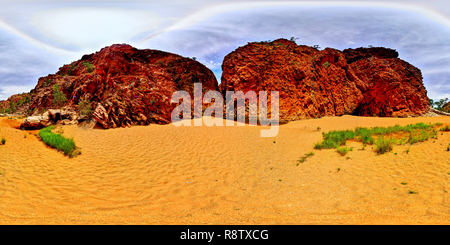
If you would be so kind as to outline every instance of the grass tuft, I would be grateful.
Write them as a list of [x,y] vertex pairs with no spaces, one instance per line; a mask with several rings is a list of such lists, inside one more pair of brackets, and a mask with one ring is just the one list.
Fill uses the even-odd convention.
[[346,155],[348,152],[353,150],[353,148],[343,147],[338,147],[337,150],[338,153],[342,156]]
[[389,152],[393,150],[393,145],[395,141],[392,138],[388,139],[383,138],[385,137],[381,137],[375,142],[376,146],[376,150],[378,154],[385,154],[383,153]]
[[74,141],[72,138],[68,139],[59,134],[56,134],[51,132],[54,127],[55,126],[49,126],[39,131],[39,135],[43,142],[47,145],[58,150],[58,151],[62,151],[64,154],[70,156],[68,157],[73,157],[76,146]]
[[[376,151],[381,154],[392,151],[394,144],[402,145],[406,143],[413,144],[418,142],[422,142],[431,138],[437,138],[437,132],[434,127],[442,125],[438,123],[434,124],[417,123],[404,126],[397,125],[388,127],[379,127],[367,128],[359,127],[354,130],[344,130],[325,132],[322,133],[323,137],[322,141],[315,144],[314,149],[337,149],[343,156],[347,153],[342,146],[345,145],[347,140],[355,140],[363,143],[363,151],[367,143],[371,145],[376,144]],[[397,140],[393,139],[393,134],[397,134],[407,137]],[[444,131],[442,127],[440,131]],[[391,139],[384,139],[388,137]]]
[[[307,158],[314,155],[314,152],[311,151],[311,152],[306,153],[305,156],[301,157],[298,161],[300,163],[301,163],[305,162]],[[297,166],[299,165],[298,163]]]

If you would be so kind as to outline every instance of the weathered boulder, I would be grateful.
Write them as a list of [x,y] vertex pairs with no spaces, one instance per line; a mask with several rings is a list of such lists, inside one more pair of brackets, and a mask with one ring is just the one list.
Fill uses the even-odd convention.
[[20,126],[21,129],[40,129],[44,127],[45,127],[42,122],[41,120],[41,116],[30,116],[23,120]]
[[28,129],[39,129],[53,125],[59,123],[65,125],[73,125],[78,123],[79,118],[76,112],[72,109],[54,110],[56,109],[49,109],[41,115],[30,116],[23,120],[19,128]]

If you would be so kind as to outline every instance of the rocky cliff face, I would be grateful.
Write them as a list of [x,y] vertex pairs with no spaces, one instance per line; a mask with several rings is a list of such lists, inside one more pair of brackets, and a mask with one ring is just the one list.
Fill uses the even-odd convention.
[[291,41],[281,39],[268,43],[251,43],[239,48],[225,57],[222,67],[223,71],[221,88],[223,93],[227,91],[241,91],[246,92],[253,89],[258,95],[258,91],[279,91],[280,120],[294,120],[327,116],[350,114],[356,109],[358,101],[362,100],[362,93],[357,87],[355,82],[358,78],[352,74],[342,52],[329,48],[323,51],[319,51],[311,47],[297,45]]
[[293,120],[350,114],[365,116],[417,116],[427,112],[429,107],[425,89],[423,85],[420,70],[398,58],[398,53],[394,50],[382,48],[372,48],[348,49],[343,52],[330,48],[320,51],[311,47],[300,45],[285,39],[279,39],[272,42],[259,42],[251,43],[239,48],[226,56],[222,65],[223,73],[220,88],[223,94],[227,91],[279,91],[280,95],[280,120]]
[[[214,75],[208,68],[194,60],[158,50],[139,50],[127,45],[114,45],[104,48],[93,54],[83,56],[80,60],[61,67],[57,73],[40,78],[36,87],[28,94],[11,97],[8,101],[0,102],[0,110],[10,108],[12,104],[18,105],[22,114],[42,115],[50,108],[56,108],[53,102],[53,86],[58,84],[68,100],[64,106],[70,118],[65,119],[74,121],[72,112],[79,112],[80,101],[85,100],[91,101],[94,119],[105,128],[122,127],[154,123],[163,124],[170,123],[172,110],[179,104],[170,102],[173,93],[182,90],[187,91],[194,99],[194,83],[202,83],[202,96],[209,90],[219,90],[226,100],[226,91],[256,92],[257,98],[259,91],[279,91],[279,119],[284,121],[350,114],[365,116],[405,117],[425,114],[429,109],[429,101],[423,84],[420,70],[399,58],[395,50],[384,48],[364,48],[340,50],[329,48],[321,50],[306,46],[284,39],[279,39],[272,42],[256,42],[240,47],[225,57],[222,66],[222,82],[219,87]],[[268,116],[271,117],[270,106],[272,102],[269,95],[268,104]],[[248,108],[245,116],[249,116]],[[55,114],[54,118],[62,117]],[[48,122],[53,122],[50,116]]]
[[427,91],[423,85],[421,73],[419,69],[404,61],[398,58],[398,54],[395,50],[383,48],[360,48],[356,49],[347,49],[343,51],[349,66],[362,83],[357,85],[363,94],[363,98],[358,105],[355,114],[362,116],[403,117],[420,115],[426,113],[429,109],[429,100],[427,96]]
[[29,108],[34,114],[41,114],[49,108],[56,108],[53,104],[53,86],[58,83],[68,100],[65,104],[66,108],[77,110],[79,102],[84,99],[91,101],[94,112],[94,119],[105,128],[112,128],[139,125],[146,125],[152,123],[163,124],[170,123],[172,110],[177,104],[170,101],[173,93],[180,90],[184,90],[190,93],[192,100],[194,83],[201,82],[203,89],[203,94],[210,90],[218,90],[218,84],[213,73],[199,62],[175,54],[154,50],[139,50],[128,45],[113,45],[102,49],[96,53],[82,56],[81,60],[62,66],[57,73],[40,78],[36,87],[31,92],[32,96]]

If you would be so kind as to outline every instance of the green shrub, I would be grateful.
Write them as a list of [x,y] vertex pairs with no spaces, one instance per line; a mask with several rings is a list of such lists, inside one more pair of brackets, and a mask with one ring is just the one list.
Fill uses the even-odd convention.
[[3,136],[1,140],[2,145],[5,145],[6,141],[6,140]]
[[[374,136],[378,137],[377,144],[378,152],[381,154],[387,151],[392,151],[392,144],[404,144],[404,141],[413,144],[417,142],[422,142],[429,139],[430,137],[437,138],[437,133],[434,127],[440,124],[432,124],[418,123],[405,126],[398,125],[387,127],[379,127],[367,128],[357,127],[354,131],[350,130],[332,131],[327,133],[323,132],[323,141],[319,142],[314,145],[314,149],[333,149],[345,145],[347,140],[355,140],[363,143],[364,148],[366,144],[374,144],[375,142]],[[383,138],[399,133],[409,134],[409,138],[403,138],[398,142],[392,138],[388,140]],[[343,151],[342,147],[339,151]],[[382,144],[388,144],[385,146]]]
[[346,155],[348,152],[353,150],[352,148],[344,147],[338,147],[337,150],[338,153],[342,156]]
[[390,139],[386,139],[383,137],[381,137],[375,142],[376,146],[376,150],[378,154],[383,154],[385,153],[393,150],[393,145],[395,141],[396,140]]
[[82,115],[83,115],[88,119],[92,119],[93,113],[91,102],[91,101],[85,98],[80,101],[78,105],[78,109],[81,114]]
[[76,148],[75,142],[74,142],[73,138],[69,139],[66,138],[59,134],[56,134],[51,132],[54,127],[55,126],[49,126],[39,131],[39,135],[43,142],[47,145],[58,150],[58,151],[62,151],[64,154],[70,156],[68,157],[73,157],[75,153],[73,153]]
[[81,64],[85,66],[86,68],[87,66],[87,72],[90,73],[93,71],[94,65],[89,63],[90,62],[84,62]]

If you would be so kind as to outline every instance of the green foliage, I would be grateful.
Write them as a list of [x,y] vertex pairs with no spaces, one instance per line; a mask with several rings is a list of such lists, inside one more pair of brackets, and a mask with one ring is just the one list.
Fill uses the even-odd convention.
[[[366,144],[376,144],[376,151],[382,154],[391,150],[394,143],[403,144],[403,140],[412,144],[418,142],[422,142],[429,139],[431,137],[435,138],[437,133],[434,127],[439,124],[432,124],[418,123],[413,125],[401,126],[397,125],[388,127],[379,127],[367,128],[357,127],[354,131],[350,130],[331,131],[327,133],[323,132],[323,141],[319,142],[314,145],[314,149],[333,149],[345,145],[347,140],[355,140],[363,143],[363,150]],[[383,137],[387,136],[391,136],[396,133],[400,133],[409,134],[409,138],[402,139],[398,142],[392,138],[388,140]],[[345,149],[341,147],[338,151],[346,154]],[[378,140],[376,142],[374,136],[378,136]]]
[[450,127],[447,125],[444,127],[440,128],[440,131],[445,131],[446,132],[450,131]]
[[[300,163],[306,162],[304,161],[309,157],[314,155],[314,152],[311,151],[311,152],[305,154],[305,156],[301,157],[302,158],[297,161]],[[298,167],[298,164],[297,165]]]
[[2,137],[1,142],[2,145],[5,145],[6,141],[5,137]]
[[431,99],[429,99],[430,106],[437,110],[441,110],[441,111],[443,110],[443,106],[448,103],[448,98],[444,98],[446,99],[441,99],[438,101],[434,101]]
[[55,84],[53,87],[53,103],[56,107],[61,108],[62,108],[64,104],[67,100],[67,99],[64,93],[60,90],[60,86],[59,84]]
[[22,105],[30,103],[31,99],[31,96],[29,95],[24,95],[17,103],[18,106],[22,106]]
[[385,139],[384,137],[380,137],[375,143],[376,147],[376,150],[378,154],[383,154],[385,153],[393,150],[393,145],[395,141],[395,140],[391,138],[392,139]]
[[89,63],[90,62],[84,62],[81,64],[85,66],[86,68],[87,66],[87,72],[90,73],[93,71],[94,65]]
[[79,112],[88,119],[92,119],[93,113],[91,102],[91,101],[85,98],[86,99],[83,99],[79,102],[78,107]]
[[354,139],[355,137],[355,132],[354,132],[350,130],[345,130],[341,131],[333,131],[326,133],[322,133],[324,140],[320,143],[315,144],[314,148],[317,149],[329,149],[336,148],[342,145],[345,145],[345,141],[347,140]]
[[43,82],[43,86],[45,87],[49,85],[52,81],[52,79],[47,79]]
[[75,142],[74,142],[73,138],[69,139],[66,138],[59,134],[56,134],[51,132],[54,128],[54,126],[49,126],[39,131],[39,135],[42,140],[45,144],[62,152],[70,157],[74,157],[74,152],[76,148]]
[[338,147],[337,150],[338,153],[342,156],[346,155],[348,152],[353,150],[353,148],[343,147]]
[[64,104],[67,100],[67,99],[64,93],[60,90],[60,86],[59,84],[55,84],[53,87],[53,102],[54,106],[60,109],[61,110],[64,105]]
[[9,109],[10,113],[15,113],[16,111],[16,105],[13,101],[9,101],[10,107]]
[[325,68],[327,68],[331,65],[330,64],[327,60],[326,62],[321,65]]

